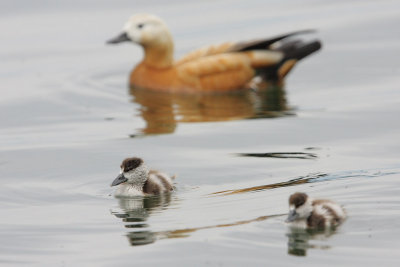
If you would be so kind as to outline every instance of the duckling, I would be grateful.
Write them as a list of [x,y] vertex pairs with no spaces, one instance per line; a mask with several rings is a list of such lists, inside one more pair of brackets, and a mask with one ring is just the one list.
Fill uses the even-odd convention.
[[155,195],[173,191],[174,187],[172,181],[174,177],[171,177],[166,174],[153,170],[149,170],[148,168],[142,159],[137,157],[130,158],[126,158],[121,165],[121,169],[120,173],[116,179],[112,182],[111,186],[118,186],[114,193],[114,197],[130,197],[144,195]]
[[346,217],[346,213],[343,207],[330,200],[322,199],[316,199],[314,200],[304,193],[297,192],[291,195],[289,199],[289,203],[290,211],[286,220],[287,223],[294,227],[301,228],[322,229],[337,226],[344,221]]
[[297,34],[313,32],[309,30],[300,31],[282,35],[274,38],[243,42],[228,42],[199,49],[188,54],[179,60],[174,61],[174,44],[172,36],[167,26],[159,17],[148,14],[139,14],[131,17],[125,25],[122,34],[108,41],[109,45],[129,41],[141,45],[144,50],[144,58],[132,71],[130,77],[130,84],[132,88],[150,89],[156,91],[185,93],[214,92],[227,92],[245,89],[258,89],[257,86],[268,80],[280,83],[298,61],[320,49],[321,43],[317,40],[306,43],[297,39],[289,41],[285,40]]

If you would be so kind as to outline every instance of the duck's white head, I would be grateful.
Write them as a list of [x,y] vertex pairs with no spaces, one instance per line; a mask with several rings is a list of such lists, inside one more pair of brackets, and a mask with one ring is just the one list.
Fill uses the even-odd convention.
[[128,158],[123,161],[121,165],[121,169],[120,173],[116,179],[112,182],[111,186],[115,186],[124,183],[130,184],[135,186],[142,187],[148,178],[149,170],[141,158],[134,157],[132,158]]
[[311,214],[313,210],[312,201],[308,196],[307,194],[298,192],[293,194],[292,194],[289,199],[289,212],[288,217],[285,222],[292,222],[298,220],[304,220],[308,218]]
[[130,18],[123,28],[123,32],[116,37],[108,41],[109,44],[115,44],[127,41],[130,41],[139,44],[143,47],[145,52],[144,63],[149,66],[155,68],[165,68],[173,66],[173,54],[174,46],[172,37],[168,28],[162,20],[156,16],[147,14],[138,14],[140,15],[135,15]]
[[118,36],[108,41],[109,44],[114,44],[127,41],[131,41],[135,43],[139,44],[145,47],[150,46],[155,46],[164,45],[172,43],[172,38],[169,30],[166,24],[158,17],[154,15],[146,14],[138,14],[131,17],[125,24],[123,28],[123,32]]

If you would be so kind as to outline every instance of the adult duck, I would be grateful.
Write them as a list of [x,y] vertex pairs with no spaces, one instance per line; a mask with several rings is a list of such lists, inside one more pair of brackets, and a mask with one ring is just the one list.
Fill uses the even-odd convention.
[[295,32],[268,39],[245,42],[230,42],[210,46],[193,51],[179,60],[175,61],[173,56],[174,44],[171,34],[166,24],[157,16],[146,14],[139,14],[131,17],[125,25],[120,35],[108,41],[109,45],[129,41],[141,45],[144,50],[144,58],[133,70],[130,77],[130,83],[131,87],[167,92],[191,93],[208,92],[227,92],[259,87],[261,83],[265,81],[269,82],[282,83],[284,78],[299,60],[320,49],[321,43],[317,40],[309,42],[304,42],[298,39],[288,38],[295,35],[312,32],[308,30]]

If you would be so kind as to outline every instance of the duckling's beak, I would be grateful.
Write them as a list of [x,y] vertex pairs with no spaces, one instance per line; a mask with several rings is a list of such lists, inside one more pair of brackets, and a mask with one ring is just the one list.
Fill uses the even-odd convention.
[[124,32],[119,35],[111,39],[106,42],[108,44],[115,44],[127,41],[131,41],[131,40],[125,32]]
[[112,182],[111,186],[115,186],[120,184],[126,182],[128,179],[124,177],[123,173],[122,173],[120,174],[119,174],[117,178]]
[[298,212],[297,214],[295,209],[294,209],[290,210],[290,211],[286,220],[284,221],[288,223],[289,222],[291,222],[297,219],[298,217]]

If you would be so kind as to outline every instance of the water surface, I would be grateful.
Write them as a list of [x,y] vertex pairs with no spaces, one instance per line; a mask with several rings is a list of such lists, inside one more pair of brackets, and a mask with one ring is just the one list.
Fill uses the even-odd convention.
[[[322,265],[363,266],[399,266],[398,254],[400,221],[398,189],[400,185],[399,143],[400,69],[396,57],[400,52],[400,4],[395,1],[303,1],[301,5],[296,1],[227,1],[189,3],[185,1],[101,1],[35,2],[23,1],[2,3],[0,7],[2,40],[0,44],[1,71],[0,126],[0,205],[3,213],[0,222],[0,264],[7,266],[101,266],[160,265],[172,266],[203,265],[216,266],[271,265],[275,266]],[[128,73],[143,54],[140,48],[128,44],[110,48],[103,43],[119,32],[124,22],[132,13],[154,12],[167,21],[176,40],[177,56],[205,44],[275,35],[300,29],[317,28],[319,33],[307,38],[320,38],[324,45],[320,52],[304,60],[290,74],[284,87],[271,90],[272,94],[260,96],[250,92],[244,95],[215,96],[181,96],[154,94],[129,90],[127,84]],[[175,193],[166,196],[125,200],[113,199],[109,185],[118,173],[121,159],[134,155],[142,157],[153,167],[177,176]],[[316,197],[332,198],[345,206],[350,218],[335,231],[326,233],[289,230],[284,223],[288,196],[295,191],[304,191]]]

